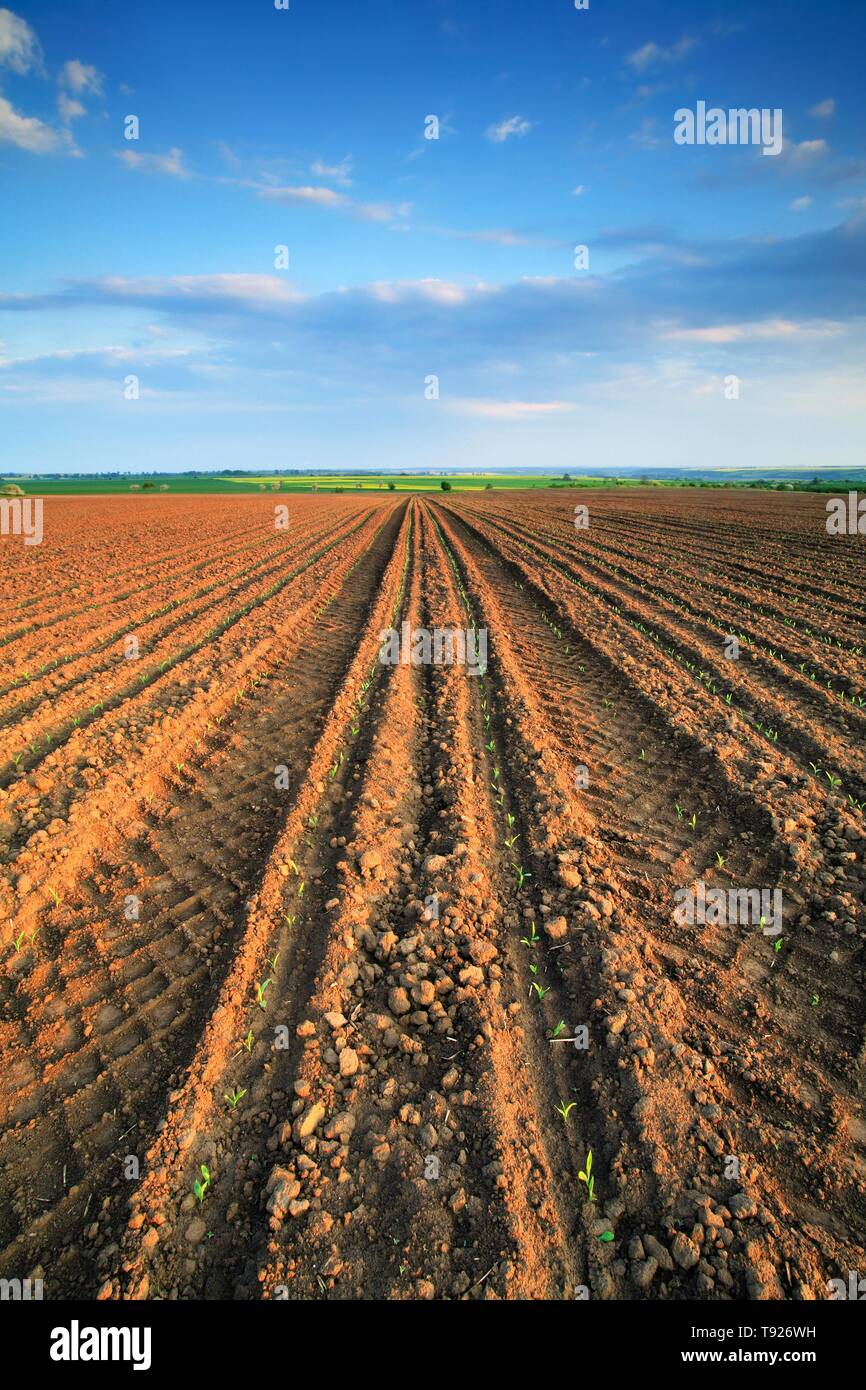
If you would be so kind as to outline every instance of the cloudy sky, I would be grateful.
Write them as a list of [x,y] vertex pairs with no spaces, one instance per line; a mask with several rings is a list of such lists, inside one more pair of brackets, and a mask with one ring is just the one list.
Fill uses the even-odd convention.
[[[484,0],[294,0],[282,11],[270,0],[39,1],[0,11],[0,471],[333,467],[400,468],[862,465],[866,395],[866,9],[861,0],[646,4],[644,0]],[[782,110],[784,145],[776,157],[753,145],[677,145],[674,112],[707,107]]]

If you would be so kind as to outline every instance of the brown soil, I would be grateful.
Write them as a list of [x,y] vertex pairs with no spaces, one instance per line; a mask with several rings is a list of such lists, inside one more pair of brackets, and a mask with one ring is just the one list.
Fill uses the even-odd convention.
[[[864,1115],[864,541],[826,536],[820,497],[632,490],[458,496],[429,500],[289,497],[290,529],[274,531],[273,498],[61,498],[42,548],[3,539],[5,622],[0,632],[0,1048],[0,1277],[44,1276],[46,1298],[381,1298],[826,1299],[829,1280],[866,1267],[866,1121]],[[680,925],[675,893],[696,884],[782,890],[784,928],[776,940],[753,925]],[[407,621],[413,628],[486,627],[489,668],[379,663],[380,630]],[[590,529],[574,529],[574,505],[590,507]],[[124,659],[125,635],[139,637],[141,657]],[[740,639],[740,660],[724,655],[729,633]]]

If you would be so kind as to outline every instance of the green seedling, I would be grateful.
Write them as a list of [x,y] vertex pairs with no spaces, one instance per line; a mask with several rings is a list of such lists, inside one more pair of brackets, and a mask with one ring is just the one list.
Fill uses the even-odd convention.
[[232,1109],[236,1109],[237,1105],[246,1093],[244,1088],[235,1087],[230,1093],[225,1093],[225,1098],[229,1103]]
[[675,810],[678,820],[682,819],[684,814],[683,809],[679,804],[680,803],[675,803]]
[[543,1000],[546,995],[549,991],[551,987],[545,987],[539,984],[537,981],[532,981],[531,989],[535,990],[537,997],[539,1001]]
[[277,961],[278,961],[280,953],[281,952],[277,951],[272,959],[266,959],[266,963],[269,968],[275,973]]
[[509,813],[506,818],[509,828],[512,828],[515,822],[515,816]]
[[716,852],[716,856],[717,864],[719,868],[723,868],[725,864],[726,860],[724,856],[722,856],[720,852]]
[[59,895],[53,887],[49,885],[47,891],[53,902],[56,908],[61,905],[62,900]]
[[256,984],[256,996],[258,1004],[263,1011],[265,1010],[265,993],[272,980],[269,978],[262,982]]
[[693,830],[696,830],[697,824],[697,814],[693,813],[688,823],[690,828]]
[[522,890],[525,880],[532,877],[531,873],[524,870],[521,866],[517,866],[516,871],[518,885],[518,889]]
[[248,1053],[251,1053],[251,1049],[253,1040],[253,1034],[251,1027],[242,1042],[242,1046],[246,1049]]
[[557,1112],[566,1122],[571,1109],[575,1107],[576,1102],[570,1102],[568,1103],[560,1103],[556,1108]]
[[520,839],[519,835],[516,835],[506,838],[504,842],[507,848],[512,849],[516,843]]
[[492,740],[484,745],[486,750],[491,753],[494,751],[495,745],[493,740]]
[[841,778],[829,772],[825,772],[825,774],[832,790],[834,790],[840,786],[841,782]]
[[564,1020],[560,1020],[552,1033],[550,1041],[556,1040],[562,1033],[566,1026]]
[[641,748],[639,757],[641,761],[646,761],[646,753],[644,748]]
[[25,936],[23,928],[17,936],[13,937],[13,944],[16,954],[19,953]]
[[211,1176],[208,1167],[204,1164],[200,1165],[201,1180],[197,1179],[194,1184],[194,1194],[202,1205],[208,1189],[211,1183]]
[[779,937],[774,943],[774,953],[777,954],[781,951],[783,943],[783,938]]
[[588,1151],[585,1171],[581,1170],[578,1175],[579,1181],[586,1185],[588,1199],[590,1203],[595,1202],[594,1185],[595,1178],[592,1174],[592,1151]]
[[530,929],[530,936],[528,937],[521,938],[521,943],[529,947],[533,947],[537,945],[540,938],[539,938],[534,921],[532,921]]

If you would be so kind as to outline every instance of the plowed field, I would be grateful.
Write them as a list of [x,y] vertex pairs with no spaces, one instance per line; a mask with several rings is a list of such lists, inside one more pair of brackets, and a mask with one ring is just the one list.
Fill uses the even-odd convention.
[[[3,537],[0,642],[0,1278],[42,1277],[47,1299],[828,1299],[831,1280],[866,1268],[864,805],[866,801],[866,579],[863,538],[827,536],[823,500],[803,494],[632,490],[416,497],[290,497],[288,529],[275,526],[274,499],[213,496],[48,498],[42,546]],[[485,663],[380,658],[387,630],[487,632]],[[725,912],[683,922],[677,904],[713,890],[781,902],[778,924]],[[575,528],[574,506],[587,503],[590,527]]]

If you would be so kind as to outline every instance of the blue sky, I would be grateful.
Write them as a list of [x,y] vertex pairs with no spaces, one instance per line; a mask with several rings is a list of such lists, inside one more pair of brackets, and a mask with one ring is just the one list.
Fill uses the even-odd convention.
[[[0,471],[221,468],[737,467],[863,465],[866,286],[866,10],[860,1],[704,4],[555,0],[377,0],[291,0],[288,12],[265,0],[120,5],[114,0],[41,0],[0,10]],[[776,157],[751,144],[676,145],[674,112],[708,107],[782,110],[784,143]],[[124,139],[127,116],[139,119],[139,139]],[[424,138],[428,117],[438,118],[439,139]],[[575,266],[575,246],[588,248],[588,266]],[[275,265],[278,246],[288,247],[288,269]],[[126,399],[128,377],[138,378],[138,399]]]

